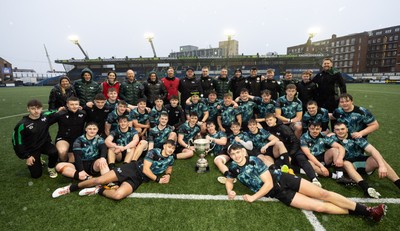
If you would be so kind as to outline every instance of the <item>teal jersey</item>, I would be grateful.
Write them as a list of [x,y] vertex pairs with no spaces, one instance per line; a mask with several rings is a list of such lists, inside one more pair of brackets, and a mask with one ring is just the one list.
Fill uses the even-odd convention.
[[237,109],[233,108],[233,106],[232,105],[228,106],[222,105],[221,106],[219,110],[219,116],[221,116],[221,121],[223,126],[225,126],[229,127],[232,123],[233,122],[237,122],[236,116],[242,113]]
[[183,139],[186,144],[190,141],[188,140],[194,139],[196,135],[200,132],[201,129],[200,128],[197,124],[193,127],[190,127],[188,122],[184,122],[178,129],[178,135],[181,134],[183,135]]
[[82,152],[81,156],[81,160],[84,161],[92,161],[98,159],[100,156],[100,151],[101,145],[105,144],[104,143],[104,139],[101,137],[97,135],[92,140],[88,140],[84,134],[79,137],[74,141],[73,146],[73,151],[80,151]]
[[[116,108],[115,110],[114,110],[108,114],[106,121],[106,123],[110,124],[111,126],[110,131],[117,129],[118,125],[118,119],[120,115],[118,115],[117,110]],[[127,116],[130,114],[126,111],[123,115],[127,115]],[[130,118],[128,117],[129,122],[130,120]]]
[[133,139],[135,135],[138,135],[138,133],[135,128],[129,127],[129,128],[127,132],[122,132],[119,127],[116,129],[111,131],[110,134],[113,138],[113,142],[120,146],[125,146],[130,143]]
[[334,110],[333,114],[333,118],[334,116],[338,122],[340,122],[344,123],[347,127],[350,133],[357,132],[358,132],[366,128],[368,124],[372,123],[376,120],[374,116],[371,113],[371,112],[366,109],[362,107],[354,106],[354,110],[350,112],[346,112],[341,108],[340,107]]
[[208,107],[202,102],[200,101],[196,104],[192,102],[191,105],[186,105],[185,110],[185,114],[188,115],[192,112],[196,112],[198,116],[199,120],[199,121],[203,119],[204,115],[204,112],[208,111]]
[[254,97],[253,101],[257,104],[256,111],[257,117],[260,118],[266,118],[264,117],[268,114],[275,113],[275,109],[276,101],[271,99],[268,103],[263,101],[261,97]]
[[[345,155],[345,159],[347,160],[358,157],[362,156],[366,156],[364,152],[365,148],[367,147],[369,143],[368,142],[365,138],[353,139],[354,138],[340,140],[336,135],[331,137],[333,138],[333,139],[344,147],[346,151]],[[350,135],[350,133],[348,137],[352,137]]]
[[158,125],[158,121],[162,112],[167,113],[168,113],[164,106],[160,109],[162,110],[156,110],[158,109],[154,106],[151,110],[149,114],[149,118],[148,116],[151,126],[153,127],[157,125]]
[[258,133],[254,134],[250,131],[246,132],[251,141],[252,139],[253,145],[253,149],[255,149],[259,151],[265,144],[269,142],[269,140],[268,140],[271,135],[271,133],[270,133],[264,129],[260,128],[262,129],[258,129]]
[[219,110],[218,107],[219,106],[223,104],[222,100],[217,99],[213,102],[210,102],[209,99],[203,99],[202,101],[205,103],[208,108],[209,115],[208,120],[215,121],[215,122],[217,121],[218,111]]
[[303,111],[302,107],[302,103],[296,96],[293,101],[288,101],[286,98],[286,96],[281,96],[283,97],[279,97],[276,102],[276,109],[281,109],[281,114],[283,117],[291,119],[296,117],[296,113],[298,112],[302,112]]
[[332,147],[332,146],[335,141],[330,137],[328,137],[320,133],[318,137],[314,138],[307,132],[302,135],[300,139],[300,143],[301,147],[308,147],[310,151],[314,156],[318,156],[325,153],[325,151]]
[[[221,137],[226,137],[226,134],[225,133],[221,131],[217,131],[214,135],[208,134],[211,138],[218,139],[223,138]],[[215,146],[213,150],[211,151],[216,154],[217,154],[221,153],[225,146],[221,145],[215,144]]]
[[268,167],[258,158],[253,156],[248,156],[245,165],[241,166],[237,165],[237,163],[233,161],[229,167],[229,171],[228,178],[237,178],[238,180],[252,191],[254,192],[258,192],[261,188],[263,186],[264,182],[262,181],[260,176],[265,172],[268,171]]
[[166,170],[169,166],[173,166],[174,162],[173,154],[167,157],[162,156],[162,149],[156,148],[154,148],[147,153],[144,159],[152,163],[150,169],[153,173],[153,174],[157,175],[161,174],[166,171]]
[[328,110],[327,110],[323,108],[318,108],[317,113],[313,116],[312,116],[307,112],[305,112],[302,119],[303,125],[303,129],[307,129],[309,124],[312,122],[316,122],[321,123],[322,130],[324,131],[328,128],[329,118]]
[[250,119],[254,118],[254,113],[256,109],[257,106],[255,102],[251,101],[246,101],[239,100],[238,105],[239,105],[239,109],[241,113],[242,117],[242,123],[246,123],[247,124]]
[[240,133],[236,135],[232,134],[231,133],[228,137],[228,145],[237,144],[242,145],[234,139],[236,138],[234,137],[239,137],[242,141],[247,142],[247,141],[251,141],[251,140],[247,133],[240,132]]
[[173,126],[167,125],[164,129],[160,130],[158,126],[156,126],[150,129],[148,139],[149,143],[152,142],[154,143],[154,148],[162,148],[164,144],[168,139],[169,136],[172,131],[173,133],[174,128]]
[[144,113],[140,113],[138,110],[138,108],[136,108],[132,110],[131,111],[129,115],[130,116],[130,120],[137,120],[139,124],[146,124],[147,121],[149,121],[149,114],[146,109]]

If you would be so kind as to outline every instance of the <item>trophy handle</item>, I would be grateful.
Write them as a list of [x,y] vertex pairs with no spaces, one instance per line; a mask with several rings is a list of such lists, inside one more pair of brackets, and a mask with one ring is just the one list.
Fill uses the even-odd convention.
[[[215,143],[210,143],[210,146],[211,148],[208,150],[208,152],[212,151],[214,148],[216,144]],[[212,146],[212,147],[211,146]]]
[[194,145],[193,139],[189,139],[188,142],[188,143],[190,146]]

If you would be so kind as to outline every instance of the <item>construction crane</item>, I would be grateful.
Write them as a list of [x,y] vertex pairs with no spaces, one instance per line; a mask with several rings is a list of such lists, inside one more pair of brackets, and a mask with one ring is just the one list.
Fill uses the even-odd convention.
[[45,44],[43,44],[44,46],[45,51],[48,61],[50,69],[50,72],[54,72],[54,70],[51,62],[50,57],[49,55],[46,47]]

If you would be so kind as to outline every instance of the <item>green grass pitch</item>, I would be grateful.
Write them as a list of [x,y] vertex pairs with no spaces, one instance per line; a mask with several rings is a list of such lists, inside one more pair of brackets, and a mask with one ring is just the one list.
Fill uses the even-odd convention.
[[[99,196],[81,197],[76,193],[55,199],[51,199],[51,194],[56,188],[71,183],[71,180],[60,176],[52,180],[45,174],[39,179],[31,179],[24,162],[16,157],[11,146],[11,134],[15,125],[26,111],[26,101],[35,97],[46,103],[51,87],[18,87],[16,88],[0,88],[0,156],[0,179],[2,188],[0,192],[0,230],[165,230],[313,230],[313,227],[300,210],[287,207],[280,202],[257,202],[250,204],[243,201],[183,200],[171,199],[146,199],[130,198],[117,202]],[[355,104],[369,109],[380,123],[380,129],[369,136],[369,141],[377,148],[396,171],[400,174],[400,136],[398,132],[400,128],[400,85],[348,84],[348,92],[354,96]],[[170,184],[166,185],[159,185],[152,182],[141,186],[136,193],[194,194],[209,195],[225,195],[225,188],[215,180],[219,173],[212,163],[212,159],[208,157],[211,169],[208,173],[198,174],[193,171],[197,157],[189,160],[176,161]],[[327,230],[397,230],[400,225],[398,217],[400,210],[400,204],[388,204],[388,214],[381,223],[376,224],[360,217],[320,214],[314,213],[321,224]],[[367,179],[381,194],[383,198],[400,198],[400,191],[388,179],[380,180],[375,173]],[[347,188],[339,185],[329,179],[321,179],[324,188],[340,193],[348,197],[363,197],[362,192],[356,187]],[[237,183],[235,188],[238,194],[252,193]],[[53,126],[51,130],[54,136],[57,127]]]

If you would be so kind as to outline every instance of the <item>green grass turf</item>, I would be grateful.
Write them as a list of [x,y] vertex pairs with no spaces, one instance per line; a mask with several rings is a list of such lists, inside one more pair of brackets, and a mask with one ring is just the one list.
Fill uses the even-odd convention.
[[[312,226],[300,210],[287,207],[279,202],[256,202],[251,204],[241,201],[199,201],[164,199],[140,199],[128,198],[119,202],[112,201],[99,196],[81,198],[75,193],[56,199],[51,199],[51,194],[56,188],[69,184],[71,180],[60,176],[54,180],[45,175],[38,179],[31,179],[23,161],[19,160],[13,152],[11,144],[12,129],[22,116],[5,117],[25,113],[27,99],[38,98],[46,105],[50,87],[19,87],[17,88],[0,88],[0,137],[0,161],[1,165],[0,172],[1,185],[3,188],[0,192],[0,226],[2,230],[150,230],[312,230]],[[398,155],[400,139],[397,133],[400,127],[398,116],[400,112],[400,85],[382,85],[354,84],[348,86],[348,91],[355,97],[355,104],[368,108],[376,117],[380,124],[380,129],[370,136],[369,140],[382,154],[395,170],[399,172],[400,162]],[[189,160],[176,161],[170,184],[160,185],[153,183],[144,184],[138,189],[138,193],[152,192],[174,194],[201,194],[220,195],[225,193],[224,186],[215,181],[219,173],[208,156],[211,171],[202,175],[194,172],[196,157]],[[400,205],[388,203],[388,214],[381,223],[375,224],[360,217],[336,215],[316,214],[317,218],[327,230],[397,230],[400,225],[398,218],[400,211]],[[378,180],[376,173],[368,178],[370,183],[386,198],[400,198],[400,191],[389,180]],[[362,192],[356,187],[348,188],[338,185],[330,179],[320,179],[326,189],[335,191],[349,197],[363,197]],[[235,187],[238,195],[251,192],[243,186],[237,183]],[[53,135],[55,134],[56,126],[51,129]]]

